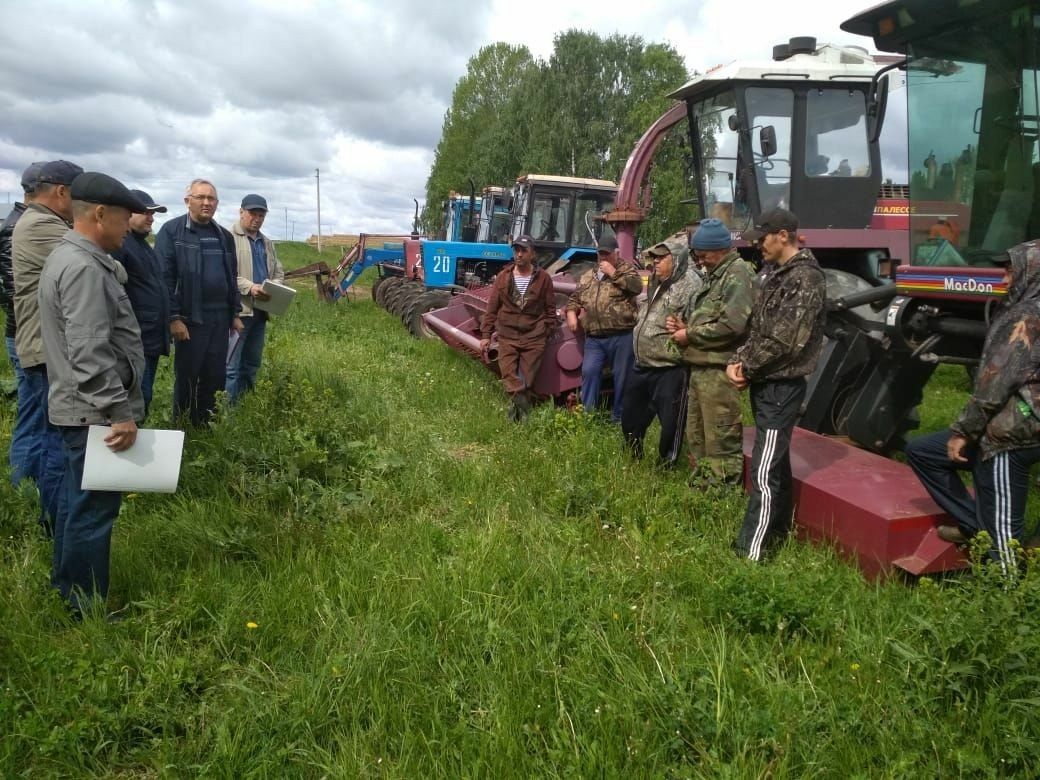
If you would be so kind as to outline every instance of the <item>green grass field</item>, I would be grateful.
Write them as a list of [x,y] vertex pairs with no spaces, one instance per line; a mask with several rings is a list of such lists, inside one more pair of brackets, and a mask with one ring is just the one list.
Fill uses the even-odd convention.
[[[291,314],[271,324],[259,389],[208,433],[190,432],[177,495],[128,495],[115,532],[111,608],[125,607],[126,622],[71,624],[48,585],[49,549],[35,531],[33,496],[0,483],[0,776],[424,777],[861,777],[1036,776],[1040,770],[1040,590],[1035,569],[1009,590],[985,571],[945,581],[871,583],[827,549],[792,541],[769,566],[735,559],[729,548],[746,501],[740,491],[694,493],[680,475],[626,458],[615,429],[598,420],[541,406],[522,428],[505,422],[505,400],[488,371],[436,342],[417,342],[361,290],[354,301],[323,306],[303,281]],[[956,409],[967,386],[962,371],[943,371],[930,391],[924,427],[941,427]],[[167,426],[171,369],[162,364],[151,426]],[[6,445],[15,407],[9,401],[0,412],[0,440]],[[314,261],[313,251],[282,248],[288,266]]]

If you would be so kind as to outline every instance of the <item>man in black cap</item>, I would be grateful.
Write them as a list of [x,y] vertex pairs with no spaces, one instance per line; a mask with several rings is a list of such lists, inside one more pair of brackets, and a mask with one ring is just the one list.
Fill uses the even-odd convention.
[[[24,202],[15,204],[0,228],[0,296],[5,316],[5,337],[7,354],[14,371],[19,410],[29,405],[28,390],[17,354],[15,342],[17,329],[14,308],[14,286],[12,260],[12,235],[18,221],[34,198],[38,175],[44,163],[35,161],[24,172],[21,179]],[[9,453],[10,473],[12,484],[16,485],[29,476],[28,465],[31,442],[26,425],[18,426],[17,421],[12,434]]]
[[815,368],[823,344],[824,306],[826,294],[825,277],[811,251],[798,246],[798,220],[792,212],[776,208],[762,216],[757,225],[743,234],[744,239],[757,244],[768,267],[752,308],[748,338],[727,364],[727,376],[738,389],[750,388],[750,398],[756,426],[756,437],[750,469],[751,496],[735,548],[738,555],[757,561],[783,541],[790,528],[792,511],[792,479],[789,452],[792,433],[806,392],[806,378]]
[[242,332],[244,326],[239,317],[241,305],[237,282],[237,264],[233,236],[213,220],[218,203],[217,192],[212,182],[197,178],[188,186],[185,198],[188,212],[165,223],[157,234],[155,249],[162,262],[170,303],[170,330],[175,343],[174,366],[174,415],[187,414],[190,423],[197,426],[208,423],[215,409],[217,392],[225,387],[227,357],[230,331]]
[[239,220],[230,228],[234,238],[237,260],[237,284],[242,303],[241,316],[244,326],[240,342],[235,349],[227,366],[226,390],[232,403],[237,402],[241,395],[253,388],[261,363],[268,313],[254,307],[253,302],[270,298],[263,291],[263,282],[268,279],[278,282],[284,281],[284,271],[278,259],[273,242],[260,231],[268,211],[266,199],[256,194],[249,194],[242,200]]
[[55,523],[52,582],[77,615],[104,607],[109,585],[109,558],[112,528],[121,506],[122,493],[81,489],[89,426],[106,426],[110,429],[103,441],[115,452],[130,449],[137,439],[137,422],[144,418],[144,403],[140,383],[145,366],[137,320],[121,280],[120,265],[107,254],[120,248],[129,227],[130,214],[146,212],[146,207],[118,181],[102,173],[90,172],[77,176],[71,187],[74,228],[66,233],[48,259],[39,282],[41,332],[48,359],[50,383],[49,415],[52,423],[60,428],[64,458],[64,496]]
[[636,299],[643,290],[643,280],[634,264],[619,258],[616,238],[611,234],[600,239],[597,250],[598,266],[582,275],[566,306],[566,320],[569,328],[576,333],[579,326],[585,330],[582,371],[581,402],[585,410],[592,411],[598,404],[604,366],[610,364],[613,388],[612,421],[620,424],[622,418],[624,386],[634,364],[632,333],[637,313]]
[[130,230],[124,239],[121,248],[111,254],[123,264],[127,277],[125,287],[139,324],[145,359],[145,368],[141,388],[144,399],[146,416],[152,400],[154,380],[160,357],[169,354],[170,333],[169,326],[169,294],[164,281],[162,266],[157,255],[147,241],[152,229],[155,213],[167,213],[167,207],[156,204],[149,194],[141,190],[129,190],[146,208],[144,212],[132,214],[129,219]]
[[514,262],[506,266],[495,278],[481,325],[480,351],[486,355],[490,347],[492,333],[498,333],[498,366],[503,386],[511,400],[508,416],[511,421],[522,422],[531,410],[535,396],[533,389],[548,340],[556,330],[557,320],[554,288],[549,274],[535,264],[535,246],[530,235],[522,235],[513,241]]
[[44,163],[37,174],[34,198],[16,224],[12,236],[12,262],[14,285],[14,311],[17,324],[15,343],[27,390],[25,404],[19,408],[17,426],[23,429],[30,443],[26,459],[28,475],[35,480],[41,499],[41,524],[48,532],[57,512],[62,472],[61,438],[56,428],[48,422],[48,374],[40,326],[38,295],[39,279],[46,259],[70,227],[72,219],[70,184],[83,171],[78,165],[62,160]]

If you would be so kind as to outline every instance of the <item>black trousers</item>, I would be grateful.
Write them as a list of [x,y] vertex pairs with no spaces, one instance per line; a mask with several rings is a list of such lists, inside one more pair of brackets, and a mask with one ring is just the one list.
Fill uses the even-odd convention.
[[792,499],[792,479],[790,461],[790,446],[793,429],[799,416],[807,388],[804,378],[753,383],[750,387],[750,398],[756,426],[756,437],[750,470],[751,492],[744,520],[735,545],[737,553],[752,560],[759,560],[784,539],[790,530],[793,510]]
[[[970,538],[983,529],[988,533],[994,545],[989,556],[1000,563],[1005,573],[1014,570],[1015,561],[1010,543],[1012,538],[1025,543],[1024,517],[1029,486],[1030,466],[1040,459],[1040,446],[1002,452],[983,462],[976,448],[966,447],[967,463],[955,463],[947,457],[947,443],[952,433],[949,429],[913,439],[906,448],[908,463],[937,504],[955,520],[963,533]],[[969,494],[960,475],[961,471],[972,472],[975,489],[974,498]]]
[[684,366],[674,366],[663,368],[647,368],[636,365],[629,375],[625,387],[623,400],[622,429],[626,441],[636,456],[641,458],[643,451],[642,443],[647,430],[655,417],[660,421],[661,429],[659,444],[659,457],[664,464],[672,466],[678,461],[685,432],[688,392],[688,369]]
[[191,424],[196,426],[208,423],[215,409],[215,395],[218,390],[223,390],[225,386],[227,355],[231,320],[226,314],[214,315],[207,314],[207,320],[201,325],[189,325],[190,340],[176,342],[174,358],[174,397],[173,413],[175,418],[186,413]]

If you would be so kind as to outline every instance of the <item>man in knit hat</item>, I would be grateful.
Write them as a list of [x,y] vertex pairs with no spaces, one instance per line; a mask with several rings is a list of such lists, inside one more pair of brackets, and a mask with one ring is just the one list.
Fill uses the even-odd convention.
[[729,229],[719,219],[704,219],[691,239],[692,254],[703,272],[704,284],[695,294],[685,321],[679,316],[670,317],[667,326],[675,343],[681,347],[683,358],[690,368],[686,439],[695,483],[739,483],[743,472],[741,413],[739,391],[726,377],[726,366],[745,339],[754,298],[754,269],[733,248]]

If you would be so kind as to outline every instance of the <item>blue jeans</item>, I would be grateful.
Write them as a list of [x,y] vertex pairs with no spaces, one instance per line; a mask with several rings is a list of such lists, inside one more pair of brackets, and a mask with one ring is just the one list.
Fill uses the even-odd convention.
[[145,355],[145,368],[142,380],[141,388],[145,406],[144,414],[146,418],[153,396],[153,388],[159,360],[159,355],[149,356]]
[[88,427],[64,427],[60,429],[65,467],[62,496],[55,524],[52,570],[52,584],[78,613],[86,612],[95,606],[103,608],[109,590],[110,551],[113,526],[122,502],[122,494],[118,492],[98,491],[84,491],[80,489],[83,474]]
[[240,343],[227,367],[226,380],[226,389],[231,403],[236,403],[243,394],[253,389],[262,358],[267,318],[266,314],[256,312],[252,317],[243,317],[244,329]]
[[46,529],[50,527],[49,517],[52,523],[57,516],[64,469],[60,431],[48,421],[48,399],[49,385],[45,365],[23,368],[24,382],[27,388],[26,404],[19,407],[16,428],[23,426],[29,445],[27,474],[35,481],[40,494],[41,510],[40,524]]
[[29,466],[30,442],[26,426],[21,424],[21,410],[29,404],[28,389],[15,348],[15,341],[13,337],[6,337],[7,353],[13,368],[16,380],[18,417],[12,435],[9,453],[9,462],[11,470],[11,483],[17,485],[24,479],[30,476]]
[[632,332],[627,333],[601,337],[587,336],[584,343],[582,374],[581,403],[585,409],[590,411],[596,408],[600,394],[603,368],[609,362],[612,371],[613,387],[612,420],[620,424],[624,405],[622,401],[626,382],[634,364],[633,343]]

